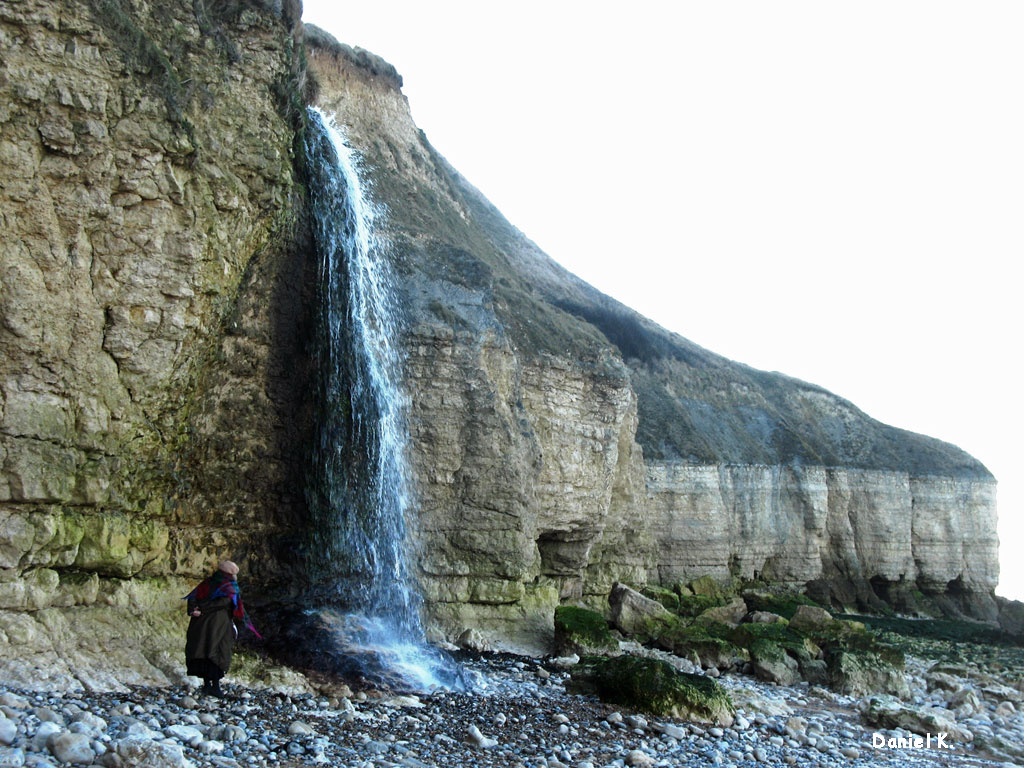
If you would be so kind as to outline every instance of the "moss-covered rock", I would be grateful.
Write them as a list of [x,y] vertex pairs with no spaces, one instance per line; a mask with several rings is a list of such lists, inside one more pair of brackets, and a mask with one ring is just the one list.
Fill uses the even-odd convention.
[[911,693],[903,671],[876,653],[855,652],[833,649],[826,653],[826,660],[828,667],[829,684],[836,691],[847,695],[860,696],[878,693],[888,693],[905,699]]
[[689,586],[692,592],[696,595],[712,598],[720,604],[728,600],[734,595],[734,591],[730,585],[724,585],[713,579],[711,576],[706,575],[690,582]]
[[663,660],[630,656],[621,656],[607,660],[580,672],[590,676],[598,696],[604,701],[661,716],[670,715],[691,720],[728,726],[732,723],[735,710],[727,692],[713,680],[705,676],[682,673]]
[[749,658],[747,652],[726,638],[729,626],[718,624],[695,624],[688,626],[678,625],[657,638],[657,645],[681,657],[690,658],[695,653],[702,667],[724,669],[731,667],[736,660]]
[[561,656],[576,653],[581,655],[600,654],[618,650],[618,645],[611,635],[607,622],[600,613],[576,606],[560,606],[555,609],[554,616],[555,643],[557,651]]
[[672,588],[674,593],[681,597],[687,597],[693,594],[692,590],[685,584],[681,583],[676,583]]
[[678,612],[680,601],[680,596],[674,591],[660,587],[649,585],[643,587],[640,591],[643,596],[658,602],[668,610],[674,613]]
[[877,636],[873,633],[868,631],[863,623],[853,621],[837,620],[817,630],[802,633],[810,637],[823,648],[834,648],[864,652],[875,651],[878,644]]
[[678,618],[656,601],[645,597],[635,590],[621,583],[615,583],[609,596],[610,612],[610,620],[620,631],[642,643],[655,639],[679,624]]
[[741,594],[750,611],[763,611],[779,615],[790,620],[796,613],[800,606],[806,605],[820,608],[817,603],[805,595],[793,592],[774,593],[761,589],[744,589]]
[[239,683],[251,688],[266,689],[295,695],[309,693],[313,690],[308,679],[301,673],[273,662],[265,655],[250,649],[240,649],[235,652],[232,658],[231,678]]
[[728,637],[736,645],[749,649],[759,640],[764,640],[770,642],[786,651],[799,661],[812,660],[821,657],[821,650],[815,642],[811,639],[791,630],[786,624],[780,622],[771,624],[763,623],[748,623],[739,625],[730,631]]
[[788,624],[788,620],[778,614],[766,611],[751,611],[748,615],[747,620],[752,623],[784,623]]
[[707,609],[697,616],[696,621],[699,623],[718,623],[733,626],[739,624],[747,613],[747,607],[742,598],[736,597],[725,604]]
[[864,704],[862,712],[864,718],[867,722],[882,728],[897,729],[905,729],[920,735],[942,733],[949,734],[950,740],[962,743],[973,741],[973,734],[965,728],[957,723],[955,717],[947,710],[926,706],[916,707],[908,705],[890,696],[874,696]]
[[812,634],[827,630],[834,620],[829,612],[819,607],[804,605],[799,605],[790,619],[790,625],[792,629],[807,634]]
[[691,594],[686,596],[680,596],[676,612],[679,616],[687,618],[694,618],[708,610],[722,605],[723,601],[718,598],[711,597],[704,595]]
[[783,647],[770,640],[761,638],[754,641],[749,648],[752,668],[759,679],[784,685],[792,685],[800,680],[799,665],[795,658],[789,655]]

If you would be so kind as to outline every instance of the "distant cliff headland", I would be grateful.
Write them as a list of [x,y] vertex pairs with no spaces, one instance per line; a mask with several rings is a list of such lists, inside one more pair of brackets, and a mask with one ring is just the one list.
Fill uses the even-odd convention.
[[565,271],[519,232],[434,150],[412,119],[393,66],[301,22],[294,4],[255,0],[222,3],[106,0],[71,3],[22,0],[0,10],[4,54],[0,80],[0,675],[28,687],[61,680],[91,686],[166,682],[179,664],[180,596],[219,557],[230,555],[242,566],[250,606],[279,611],[321,585],[307,494],[315,415],[316,259],[309,204],[305,105],[315,102],[345,127],[384,214],[399,298],[412,475],[409,569],[422,594],[427,632],[440,641],[476,629],[503,645],[539,650],[551,647],[555,607],[572,603],[606,612],[613,583],[669,589],[705,576],[718,583],[798,591],[832,608],[999,620],[995,480],[981,464],[955,446],[879,423],[821,387],[728,361],[656,325]]

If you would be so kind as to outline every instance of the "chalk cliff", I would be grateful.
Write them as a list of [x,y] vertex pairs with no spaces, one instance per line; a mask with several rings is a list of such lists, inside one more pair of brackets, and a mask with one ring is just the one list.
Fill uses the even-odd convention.
[[396,72],[363,51],[342,46],[316,28],[307,31],[312,68],[320,84],[319,103],[334,113],[365,158],[376,196],[388,209],[388,228],[408,318],[408,378],[419,511],[417,560],[434,625],[449,634],[482,624],[524,641],[548,623],[556,601],[577,597],[601,606],[614,580],[669,585],[705,575],[754,577],[811,588],[818,597],[851,607],[878,605],[881,599],[909,611],[933,597],[944,607],[993,618],[996,577],[995,481],[980,463],[953,446],[875,422],[850,403],[814,385],[731,362],[662,329],[566,272],[513,227],[432,148],[411,120]]
[[377,57],[302,28],[295,4],[263,0],[175,3],[164,0],[22,1],[0,4],[0,583],[0,677],[13,684],[99,686],[164,681],[180,672],[180,595],[220,556],[240,560],[251,602],[288,601],[315,575],[304,572],[308,521],[304,490],[311,435],[309,350],[316,278],[303,192],[303,106],[315,93],[306,77],[306,56],[320,86],[319,104],[334,112],[363,156],[376,198],[384,205],[403,307],[415,490],[414,565],[433,634],[451,638],[469,626],[535,646],[550,630],[552,608],[562,599],[601,604],[613,581],[670,583],[705,574],[755,576],[810,588],[822,598],[853,606],[883,599],[909,609],[922,599],[991,619],[997,577],[994,480],[980,464],[951,445],[882,425],[821,388],[730,362],[662,329],[572,276],[536,248],[435,152],[409,116],[396,71]]

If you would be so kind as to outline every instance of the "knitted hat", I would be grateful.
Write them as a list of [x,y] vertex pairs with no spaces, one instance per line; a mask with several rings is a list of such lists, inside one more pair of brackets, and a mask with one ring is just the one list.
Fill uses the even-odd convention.
[[239,568],[233,561],[225,560],[219,563],[218,569],[223,572],[231,576],[235,576],[239,573]]

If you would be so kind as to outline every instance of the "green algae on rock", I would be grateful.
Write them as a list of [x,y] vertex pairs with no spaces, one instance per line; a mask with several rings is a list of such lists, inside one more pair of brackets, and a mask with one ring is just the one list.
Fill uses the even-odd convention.
[[585,655],[618,650],[618,646],[611,634],[606,621],[602,615],[594,611],[575,606],[560,606],[555,610],[554,617],[555,643],[558,653],[567,655],[573,653]]
[[778,593],[760,589],[743,589],[741,595],[751,611],[762,611],[776,614],[786,619],[791,619],[802,605],[821,607],[810,598],[805,595],[794,592],[784,592]]
[[661,603],[662,606],[673,613],[679,613],[680,601],[680,595],[674,591],[654,585],[643,585],[639,591],[643,596]]
[[663,660],[626,655],[605,660],[592,667],[588,665],[578,672],[574,671],[574,678],[579,674],[587,675],[602,701],[661,716],[669,715],[695,721],[728,726],[732,724],[735,710],[727,691],[711,678],[699,675],[680,672]]
[[661,634],[656,641],[657,645],[679,656],[691,658],[695,653],[702,667],[724,669],[732,666],[737,659],[744,660],[748,657],[748,653],[727,638],[729,627],[721,624],[695,624],[685,627],[680,623]]

